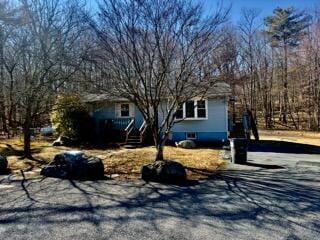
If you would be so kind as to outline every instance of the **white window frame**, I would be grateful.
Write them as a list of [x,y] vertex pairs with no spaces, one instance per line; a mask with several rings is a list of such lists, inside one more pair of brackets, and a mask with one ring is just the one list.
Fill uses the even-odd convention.
[[[197,138],[197,133],[195,132],[186,132],[186,139],[189,140],[196,140]],[[188,134],[194,134],[194,137],[188,137]]]
[[[193,101],[194,103],[194,117],[186,117],[186,103],[183,103],[182,109],[183,113],[183,118],[176,118],[177,121],[182,120],[208,120],[208,101],[207,99],[199,98],[194,98],[187,101]],[[205,105],[206,117],[198,117],[198,114],[197,101],[205,101]]]
[[[117,118],[130,118],[134,117],[134,115],[135,105],[129,102],[122,102],[120,103],[116,103],[115,111],[116,112],[115,115]],[[129,115],[127,116],[122,116],[121,106],[124,104],[128,104],[129,106]]]
[[[128,103],[120,103],[120,117],[123,118],[129,118],[130,116],[130,104]],[[124,105],[128,105],[128,115],[124,116],[122,114],[122,106]]]

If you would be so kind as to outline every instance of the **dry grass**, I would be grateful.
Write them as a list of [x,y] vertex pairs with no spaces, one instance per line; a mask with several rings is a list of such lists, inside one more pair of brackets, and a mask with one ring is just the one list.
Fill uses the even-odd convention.
[[262,140],[272,140],[285,141],[299,143],[304,144],[308,144],[318,146],[320,146],[320,132],[302,131],[295,131],[275,130],[260,130],[259,132],[261,141]]
[[[144,148],[130,149],[126,149],[122,148],[118,149],[100,149],[78,148],[71,148],[74,150],[83,150],[86,154],[96,156],[104,160],[105,172],[107,176],[117,177],[119,179],[129,179],[131,180],[140,179],[140,170],[143,165],[150,163],[154,160],[156,151],[154,147],[142,147]],[[32,177],[38,177],[40,168],[51,161],[54,157],[57,154],[71,149],[67,147],[52,147],[49,141],[41,140],[32,141],[32,150],[35,160],[21,159],[23,144],[19,139],[11,139],[9,140],[1,140],[0,145],[0,154],[7,156],[9,167],[14,174],[21,174],[20,170],[32,172]],[[199,149],[183,149],[170,146],[166,146],[164,151],[165,159],[178,161],[187,167],[188,179],[197,180],[206,178],[218,168],[224,166],[225,162],[221,158],[222,150],[208,149],[203,148]]]
[[[221,158],[221,151],[214,149],[183,149],[170,146],[166,146],[164,152],[165,159],[178,161],[179,162],[186,166],[187,170],[188,179],[198,180],[207,178],[211,174],[218,168],[223,166],[225,163]],[[139,175],[141,167],[146,164],[151,163],[154,159],[156,152],[155,147],[143,147],[145,148],[131,149],[123,149],[108,154],[104,161],[107,168],[106,170],[107,174],[121,174],[121,178],[132,179],[136,179],[140,177]]]

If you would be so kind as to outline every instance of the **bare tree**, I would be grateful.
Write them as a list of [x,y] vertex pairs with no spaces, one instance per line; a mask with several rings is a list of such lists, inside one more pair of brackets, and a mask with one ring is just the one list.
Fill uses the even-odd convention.
[[75,51],[77,44],[77,40],[81,34],[80,16],[78,16],[78,6],[76,1],[69,3],[59,0],[44,0],[40,1],[34,0],[21,0],[21,8],[24,14],[26,23],[19,29],[18,38],[19,55],[18,72],[19,86],[21,90],[18,101],[19,105],[24,137],[24,157],[32,158],[30,146],[31,134],[30,129],[41,114],[48,113],[55,98],[57,89],[70,80],[81,64],[81,53]]
[[212,15],[204,16],[201,5],[192,1],[172,0],[165,1],[151,0],[126,0],[122,1],[110,0],[103,0],[99,7],[99,17],[91,24],[94,28],[99,39],[99,43],[104,51],[100,57],[106,62],[107,67],[106,71],[110,78],[117,94],[130,100],[138,107],[152,132],[157,152],[156,159],[163,160],[163,149],[169,133],[176,120],[175,115],[181,104],[194,97],[203,95],[214,81],[214,72],[212,68],[212,62],[209,56],[213,53],[220,39],[220,35],[215,34],[221,25],[226,19],[228,12],[219,5],[217,11]]
[[[238,27],[240,31],[240,44],[239,44],[243,65],[249,79],[247,87],[249,92],[248,95],[250,96],[249,101],[249,106],[250,110],[256,111],[257,98],[256,94],[257,92],[258,76],[257,72],[257,68],[256,60],[257,62],[255,44],[257,41],[257,37],[261,24],[259,24],[258,19],[259,15],[261,11],[257,9],[251,9],[243,8],[241,12],[242,14],[242,19]],[[245,108],[248,108],[247,104]]]
[[0,117],[2,124],[3,130],[8,133],[7,119],[6,114],[5,93],[5,88],[4,90],[5,82],[5,60],[4,51],[7,40],[12,29],[11,26],[17,25],[17,24],[21,23],[21,18],[19,10],[16,6],[10,4],[9,1],[3,0],[0,3]]

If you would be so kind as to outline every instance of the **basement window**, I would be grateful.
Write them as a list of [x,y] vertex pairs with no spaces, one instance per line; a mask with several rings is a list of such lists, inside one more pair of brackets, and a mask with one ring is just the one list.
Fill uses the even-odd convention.
[[197,137],[195,132],[187,132],[186,135],[186,139],[193,140],[195,140]]

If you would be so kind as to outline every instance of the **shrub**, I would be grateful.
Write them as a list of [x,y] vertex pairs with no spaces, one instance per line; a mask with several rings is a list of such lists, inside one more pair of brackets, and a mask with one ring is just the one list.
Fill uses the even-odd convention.
[[92,128],[92,121],[88,110],[84,103],[82,103],[80,97],[77,95],[64,95],[58,97],[51,113],[51,120],[53,127],[59,135],[65,136],[72,139],[76,141],[83,142],[90,140],[90,132]]

